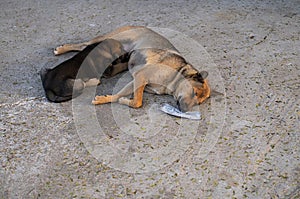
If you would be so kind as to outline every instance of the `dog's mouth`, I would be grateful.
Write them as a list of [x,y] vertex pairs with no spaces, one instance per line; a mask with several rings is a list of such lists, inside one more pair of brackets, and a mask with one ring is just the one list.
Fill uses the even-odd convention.
[[180,97],[178,98],[176,104],[177,102],[177,107],[181,112],[185,112],[189,111],[189,107],[188,104],[184,102],[184,100]]

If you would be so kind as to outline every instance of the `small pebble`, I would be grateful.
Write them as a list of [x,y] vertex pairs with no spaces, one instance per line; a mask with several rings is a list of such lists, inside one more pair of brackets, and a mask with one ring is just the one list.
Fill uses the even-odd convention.
[[255,35],[254,34],[250,34],[249,37],[250,39],[254,39]]

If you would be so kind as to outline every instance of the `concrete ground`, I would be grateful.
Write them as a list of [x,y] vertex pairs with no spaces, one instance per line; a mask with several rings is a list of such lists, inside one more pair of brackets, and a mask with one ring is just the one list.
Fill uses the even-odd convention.
[[[300,186],[299,97],[300,91],[299,40],[300,30],[299,1],[180,1],[85,1],[1,1],[0,6],[1,35],[0,100],[0,198],[299,198]],[[157,108],[163,102],[175,103],[171,97],[146,94],[143,108],[136,110],[129,109],[116,105],[106,105],[94,107],[90,103],[91,96],[76,105],[76,101],[58,104],[50,103],[46,100],[38,73],[42,67],[53,67],[72,55],[53,56],[53,48],[64,43],[82,41],[110,31],[122,25],[142,25],[173,30],[179,32],[192,39],[208,54],[212,63],[202,67],[210,72],[209,79],[214,90],[223,93],[214,96],[200,106],[202,120],[198,122],[177,119],[158,112]],[[126,82],[131,77],[124,75],[119,82],[117,77],[106,81],[98,88],[97,92],[109,93],[119,84]],[[82,113],[89,110],[93,112],[82,117]],[[178,46],[191,46],[179,41]],[[196,52],[184,52],[187,57]],[[88,134],[89,130],[93,130],[94,134]],[[91,117],[97,121],[95,126]],[[202,58],[201,54],[193,58]]]

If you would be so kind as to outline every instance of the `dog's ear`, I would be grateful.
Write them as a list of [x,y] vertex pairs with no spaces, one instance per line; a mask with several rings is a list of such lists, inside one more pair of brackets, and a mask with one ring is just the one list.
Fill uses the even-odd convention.
[[192,75],[193,80],[197,81],[198,82],[204,83],[204,81],[207,77],[208,76],[208,72],[206,71],[202,71],[200,72],[195,73],[197,74]]
[[201,71],[200,74],[202,78],[202,79],[206,79],[208,75],[208,72],[206,71]]

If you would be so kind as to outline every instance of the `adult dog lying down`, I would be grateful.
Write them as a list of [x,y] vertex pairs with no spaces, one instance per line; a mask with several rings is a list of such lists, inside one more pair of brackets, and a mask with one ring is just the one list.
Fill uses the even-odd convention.
[[[167,39],[155,32],[145,27],[137,26],[126,26],[104,35],[95,38],[87,42],[76,44],[66,44],[55,49],[54,52],[57,55],[71,51],[80,51],[77,55],[51,70],[42,70],[41,76],[46,95],[50,101],[59,102],[68,100],[72,98],[72,90],[74,86],[73,98],[77,96],[81,93],[85,86],[95,85],[99,83],[102,75],[111,76],[128,69],[133,76],[133,80],[129,83],[115,95],[110,95],[96,96],[92,103],[96,105],[113,102],[118,102],[134,108],[138,108],[142,106],[143,94],[144,91],[157,94],[166,94],[173,95],[177,102],[179,109],[185,112],[191,110],[193,106],[201,103],[210,96],[210,89],[206,78],[208,74],[206,71],[199,72],[181,56],[177,50]],[[83,76],[76,77],[79,70],[91,71],[91,67],[94,72],[83,72]],[[133,93],[133,99],[126,98]]]

